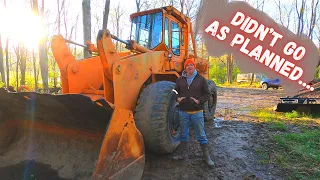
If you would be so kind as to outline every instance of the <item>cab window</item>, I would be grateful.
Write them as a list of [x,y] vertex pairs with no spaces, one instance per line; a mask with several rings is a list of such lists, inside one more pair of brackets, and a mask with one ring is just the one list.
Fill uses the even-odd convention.
[[171,23],[172,35],[172,52],[176,55],[180,55],[180,29],[178,24],[174,22]]
[[169,48],[169,22],[168,18],[165,18],[165,23],[164,27],[165,25],[165,31],[164,33],[165,37],[165,41],[164,39],[166,47]]

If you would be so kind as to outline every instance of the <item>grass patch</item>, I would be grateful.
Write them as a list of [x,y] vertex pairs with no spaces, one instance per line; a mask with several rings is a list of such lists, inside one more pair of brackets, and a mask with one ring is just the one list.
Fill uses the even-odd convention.
[[218,84],[218,86],[223,87],[228,87],[243,88],[261,88],[261,86],[259,82],[255,82],[251,84],[246,82],[240,83],[235,82],[233,83],[228,83]]
[[297,179],[295,178],[302,179],[320,179],[320,128],[315,130],[307,130],[302,133],[286,133],[278,135],[273,136],[273,140],[275,143],[275,147],[274,161],[282,167],[290,171],[290,178]]
[[285,124],[291,124],[298,125],[311,126],[320,125],[320,114],[301,114],[295,111],[286,113],[278,112],[273,111],[272,108],[265,108],[267,109],[262,109],[253,111],[249,113],[250,116],[255,117],[260,121],[267,123],[275,123],[279,122]]
[[287,131],[288,129],[285,124],[284,124],[280,122],[274,122],[276,123],[272,123],[268,125],[268,128],[272,130],[283,131]]
[[257,118],[260,121],[267,124],[267,128],[272,131],[268,131],[271,135],[270,144],[265,146],[263,151],[257,152],[263,159],[259,163],[265,164],[273,162],[289,173],[283,176],[288,179],[320,179],[320,118],[319,114],[315,114],[309,115],[305,114],[301,114],[295,111],[288,113],[284,113],[276,112],[271,109],[262,109],[251,112],[250,115]]
[[286,112],[285,115],[286,118],[299,118],[300,116],[298,112],[296,111],[292,111],[294,112]]

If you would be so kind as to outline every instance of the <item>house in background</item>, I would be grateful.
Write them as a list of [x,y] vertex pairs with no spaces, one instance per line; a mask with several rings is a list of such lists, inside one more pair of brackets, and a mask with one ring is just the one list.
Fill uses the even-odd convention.
[[[240,83],[243,82],[251,82],[252,76],[253,73],[247,73],[245,74],[237,74],[237,77],[236,82]],[[263,79],[267,77],[264,74],[260,73],[254,73],[254,80],[252,81],[257,82],[259,82],[263,80]]]

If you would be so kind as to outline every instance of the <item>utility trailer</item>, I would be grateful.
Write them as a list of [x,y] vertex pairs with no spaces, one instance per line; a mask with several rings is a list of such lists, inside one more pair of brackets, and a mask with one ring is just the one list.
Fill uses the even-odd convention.
[[[276,111],[279,112],[291,112],[294,110],[300,112],[308,112],[308,113],[312,112],[312,113],[316,112],[320,112],[320,98],[312,98],[294,97],[288,97],[284,98],[280,98],[280,101],[277,106]],[[320,96],[320,93],[319,94]]]

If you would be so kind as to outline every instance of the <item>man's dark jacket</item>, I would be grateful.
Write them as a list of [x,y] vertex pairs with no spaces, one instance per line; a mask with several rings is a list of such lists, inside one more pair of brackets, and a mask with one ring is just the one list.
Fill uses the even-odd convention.
[[[179,104],[179,108],[184,111],[191,111],[204,110],[204,103],[210,98],[211,94],[210,94],[208,86],[207,81],[203,76],[198,73],[197,74],[190,85],[191,86],[188,86],[187,79],[183,76],[179,77],[176,81],[176,85],[175,89],[178,93],[177,98],[180,97],[185,97]],[[190,97],[192,97],[198,100],[199,104],[195,103]]]

